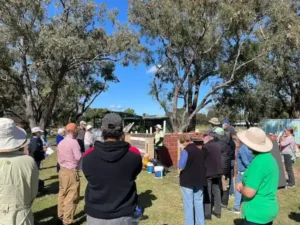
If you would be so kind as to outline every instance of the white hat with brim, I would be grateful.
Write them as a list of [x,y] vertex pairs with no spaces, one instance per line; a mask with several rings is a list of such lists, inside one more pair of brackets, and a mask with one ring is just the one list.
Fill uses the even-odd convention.
[[89,130],[93,128],[93,126],[92,125],[88,125],[86,128],[86,130]]
[[44,131],[39,127],[35,127],[31,129],[31,133],[34,133],[32,134],[37,133],[44,133]]
[[17,127],[13,120],[6,118],[0,118],[0,153],[9,152],[13,152],[18,150],[24,147],[28,144],[27,139],[27,135],[26,131],[21,128]]
[[209,120],[209,124],[210,123],[214,125],[220,125],[221,124],[218,118],[212,118]]
[[237,135],[241,142],[247,146],[251,149],[257,152],[266,153],[264,152],[269,152],[271,151],[273,147],[273,143],[272,142],[266,135],[264,131],[258,128],[254,127],[251,128],[245,131],[241,131],[237,133]]
[[80,125],[86,125],[86,122],[84,121],[80,121]]
[[158,123],[155,127],[155,128],[159,128],[158,129],[162,130],[162,126],[159,124]]

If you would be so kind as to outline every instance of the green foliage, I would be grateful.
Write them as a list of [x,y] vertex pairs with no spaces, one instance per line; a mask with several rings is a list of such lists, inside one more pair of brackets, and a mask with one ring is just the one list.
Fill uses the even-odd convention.
[[124,109],[124,113],[126,113],[130,114],[135,115],[135,110],[130,108],[129,108],[125,110]]
[[[108,12],[105,5],[97,6],[92,0],[39,0],[35,1],[27,0],[22,1],[0,0],[0,73],[2,77],[7,77],[7,85],[11,85],[12,89],[17,89],[20,109],[20,113],[25,115],[31,126],[38,124],[42,126],[47,126],[53,113],[57,115],[62,111],[75,118],[80,116],[100,93],[107,90],[107,83],[119,81],[114,74],[114,63],[123,59],[126,65],[131,60],[135,61],[134,50],[138,44],[136,35],[125,27],[120,26],[116,20],[117,11]],[[111,35],[107,34],[101,26],[109,20],[116,25],[115,33]],[[1,99],[5,98],[8,103],[12,99],[8,96],[4,95],[0,91]],[[12,111],[15,103],[7,108]]]
[[[283,1],[278,7],[278,1],[212,1],[196,0],[192,1],[172,0],[150,0],[146,1],[132,0],[130,7],[130,21],[135,25],[139,26],[141,35],[146,41],[144,52],[144,62],[148,65],[156,65],[158,70],[153,79],[150,92],[169,116],[170,116],[174,131],[182,131],[189,125],[200,110],[213,101],[212,96],[220,90],[236,84],[248,74],[257,74],[259,67],[256,63],[257,59],[267,55],[269,50],[282,35],[282,31],[275,30],[273,21],[269,22],[272,17],[284,12],[289,8],[289,1]],[[210,85],[211,89],[201,98],[199,96],[203,85]],[[181,108],[185,109],[188,117],[177,115]],[[178,104],[181,97],[183,105]]]

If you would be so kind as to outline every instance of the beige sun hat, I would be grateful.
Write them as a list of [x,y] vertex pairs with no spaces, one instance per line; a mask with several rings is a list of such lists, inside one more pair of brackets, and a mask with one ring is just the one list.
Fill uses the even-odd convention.
[[259,128],[253,127],[245,131],[241,131],[237,133],[237,135],[241,142],[243,143],[251,149],[258,152],[269,152],[272,150],[273,146],[273,144],[271,140],[267,137],[264,131]]
[[93,126],[91,125],[87,125],[86,130],[89,130],[93,128]]
[[213,124],[214,125],[220,125],[221,124],[219,120],[220,119],[213,117],[215,118],[211,118],[209,121],[209,123]]
[[155,128],[159,128],[158,129],[162,130],[162,126],[159,124],[158,123],[155,127]]
[[6,118],[0,118],[0,153],[3,152],[11,152],[16,151],[23,147],[24,147],[28,144],[27,141],[27,135],[26,131],[16,126],[16,125],[13,120]]

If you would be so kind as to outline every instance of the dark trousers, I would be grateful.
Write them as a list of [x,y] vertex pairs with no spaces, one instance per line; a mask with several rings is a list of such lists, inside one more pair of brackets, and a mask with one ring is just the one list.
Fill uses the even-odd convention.
[[205,187],[204,198],[204,211],[205,217],[210,217],[212,213],[212,209],[214,206],[214,212],[217,214],[221,214],[221,193],[220,189],[221,183],[221,178],[219,177],[217,178],[208,178],[207,181],[208,184],[206,188]]
[[229,180],[229,186],[227,190],[223,190],[223,188],[220,190],[222,190],[221,193],[221,201],[222,205],[227,207],[228,205],[229,199],[230,187],[232,179],[231,176],[231,171],[229,171],[229,173],[225,175],[225,178]]
[[288,175],[288,185],[291,186],[295,185],[295,179],[293,169],[293,163],[292,156],[288,154],[284,154],[283,157],[284,155],[284,162],[286,171]]
[[[41,192],[44,190],[44,181],[43,181],[39,179],[38,184],[38,191]],[[40,171],[41,161],[36,161],[37,166]]]
[[269,223],[264,224],[260,224],[247,221],[247,219],[244,219],[243,225],[272,225],[273,223],[273,221]]

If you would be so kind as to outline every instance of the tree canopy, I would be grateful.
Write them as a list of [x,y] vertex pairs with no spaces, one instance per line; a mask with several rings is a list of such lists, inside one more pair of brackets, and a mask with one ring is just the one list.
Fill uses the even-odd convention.
[[[126,66],[133,57],[132,51],[137,42],[137,38],[132,32],[118,24],[116,20],[117,10],[108,12],[105,5],[98,6],[91,0],[39,0],[35,1],[27,0],[22,1],[0,0],[0,70],[1,78],[5,78],[0,89],[1,109],[8,113],[12,113],[17,115],[24,114],[31,127],[38,124],[43,127],[48,125],[54,112],[58,115],[61,111],[72,117],[79,117],[100,93],[107,90],[109,82],[117,82],[118,80],[114,74],[114,63],[121,60]],[[115,34],[110,35],[102,28],[102,24],[109,20],[117,27]],[[10,102],[11,97],[6,93],[7,88],[13,91],[18,90],[14,99]]]
[[[177,0],[133,0],[129,1],[128,23],[122,26],[116,19],[118,9],[108,10],[104,4],[98,5],[91,0],[25,0],[21,1],[7,0],[0,0],[0,115],[13,115],[28,123],[32,127],[39,124],[42,128],[50,124],[51,120],[64,121],[74,121],[86,114],[95,116],[102,113],[94,109],[88,110],[92,103],[102,92],[107,91],[111,82],[120,82],[114,72],[116,64],[120,62],[125,66],[130,62],[141,63],[155,68],[149,92],[157,101],[170,119],[174,131],[194,130],[199,111],[213,104],[217,114],[231,119],[241,115],[251,124],[268,117],[279,117],[300,118],[300,84],[299,65],[300,35],[300,5],[298,1],[284,0],[264,0],[218,1],[196,0],[191,1]],[[108,22],[114,27],[114,32],[107,32],[103,26]],[[134,115],[134,110],[130,108],[126,112]]]
[[[193,120],[196,113],[213,101],[213,94],[238,82],[248,75],[258,73],[257,60],[268,55],[270,51],[286,34],[282,28],[285,24],[292,20],[296,14],[283,20],[279,18],[290,9],[291,5],[290,1],[245,1],[213,1],[197,0],[193,1],[171,0],[160,1],[156,0],[141,1],[137,0],[132,0],[130,7],[130,19],[133,24],[139,26],[141,35],[146,41],[144,55],[144,60],[147,65],[156,65],[157,71],[153,79],[150,93],[155,97],[170,118],[175,131],[185,130]],[[211,89],[204,93],[201,88],[205,85],[210,85]],[[184,108],[184,114],[180,113],[180,108]],[[201,92],[203,96],[199,97]]]
[[124,113],[126,113],[130,114],[135,115],[135,110],[130,108],[129,108],[125,110],[124,109]]

